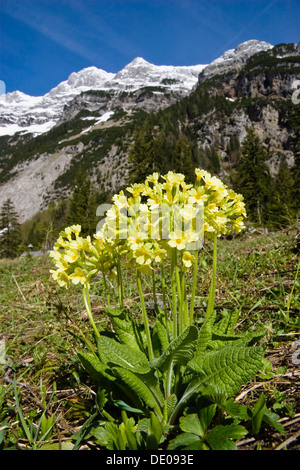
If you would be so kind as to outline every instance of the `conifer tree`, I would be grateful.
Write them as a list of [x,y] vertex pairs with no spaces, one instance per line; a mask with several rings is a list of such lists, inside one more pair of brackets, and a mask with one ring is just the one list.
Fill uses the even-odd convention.
[[142,127],[137,129],[134,134],[134,143],[129,154],[129,160],[132,165],[131,178],[132,182],[139,182],[144,181],[147,176],[156,171],[160,171],[160,164],[161,160],[159,140],[154,134],[154,125],[151,118],[150,118],[145,121]]
[[294,204],[293,197],[293,180],[291,172],[288,167],[286,160],[284,156],[282,156],[279,167],[279,170],[274,183],[274,189],[273,193],[274,195],[272,203],[272,218],[274,223],[280,227],[284,226],[288,226],[292,221],[294,217],[294,212],[293,208]]
[[188,182],[193,182],[195,177],[194,169],[194,165],[192,159],[192,151],[188,139],[184,136],[180,136],[176,142],[172,160],[173,166],[173,171],[181,173],[185,175]]
[[294,165],[291,171],[291,173],[293,180],[292,192],[293,204],[292,203],[294,213],[299,217],[299,211],[300,189],[300,104],[296,104],[294,108],[291,115],[291,121],[294,131],[294,135],[291,139],[291,147],[293,151],[295,160]]
[[70,225],[77,224],[81,225],[81,231],[84,236],[92,234],[96,227],[96,199],[92,189],[91,181],[87,172],[82,165],[79,165],[73,184],[73,193],[71,199],[69,212],[67,216],[67,224]]
[[0,216],[0,257],[13,258],[19,255],[21,239],[20,225],[18,221],[18,215],[11,200],[7,199],[4,203],[1,209]]
[[234,187],[244,196],[247,213],[250,220],[261,225],[267,225],[270,219],[270,204],[272,197],[272,181],[266,162],[268,155],[259,138],[255,133],[254,129],[250,128],[242,145],[241,152],[241,156],[236,166],[236,171],[234,177]]

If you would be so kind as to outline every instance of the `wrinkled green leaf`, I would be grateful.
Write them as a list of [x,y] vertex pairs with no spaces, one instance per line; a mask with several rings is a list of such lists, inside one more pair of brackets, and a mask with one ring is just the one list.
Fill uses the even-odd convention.
[[150,369],[149,363],[145,354],[138,350],[130,348],[128,345],[118,343],[115,339],[103,336],[100,336],[97,343],[99,355],[102,361],[109,366],[117,365],[137,373],[144,374],[148,373]]
[[149,365],[154,368],[158,368],[161,372],[165,372],[169,367],[171,363],[176,364],[185,365],[193,356],[196,347],[196,343],[198,335],[197,327],[191,326],[183,331],[176,339],[172,341],[163,353],[158,359],[154,359]]
[[214,329],[214,333],[221,335],[231,335],[234,333],[234,329],[237,323],[239,316],[239,312],[237,309],[229,312],[225,311],[226,315],[216,324]]
[[143,352],[147,350],[146,341],[146,336],[144,330],[131,318],[129,314],[125,311],[116,310],[111,317],[111,322],[117,338],[120,343],[128,345],[131,348]]
[[215,320],[216,314],[215,310],[205,321],[201,327],[199,333],[197,343],[196,352],[197,356],[201,355],[206,349],[212,337],[212,328]]
[[97,383],[99,383],[101,379],[101,375],[105,377],[114,382],[115,378],[110,372],[108,368],[104,365],[102,363],[99,359],[92,355],[83,351],[79,351],[77,354],[83,366],[87,371],[90,375],[93,380]]
[[228,346],[214,353],[206,353],[198,365],[196,357],[186,365],[199,374],[203,393],[208,394],[212,394],[217,393],[229,397],[238,391],[242,385],[250,381],[259,369],[263,358],[264,352],[263,347],[240,347]]
[[167,416],[169,417],[173,411],[176,405],[178,400],[177,401],[177,396],[175,394],[171,394],[166,400]]
[[140,377],[136,374],[126,369],[119,367],[115,367],[113,370],[116,375],[131,389],[131,391],[144,401],[145,404],[151,408],[162,418],[161,407],[164,399],[160,391],[156,387],[156,380],[153,374],[143,375]]

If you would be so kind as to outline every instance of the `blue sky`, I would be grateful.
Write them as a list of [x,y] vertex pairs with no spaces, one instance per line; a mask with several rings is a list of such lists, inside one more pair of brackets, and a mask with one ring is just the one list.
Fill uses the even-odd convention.
[[0,0],[0,80],[5,82],[7,92],[18,90],[28,94],[37,96],[45,93],[62,81],[67,79],[70,73],[92,65],[110,72],[117,72],[134,59],[139,56],[156,65],[192,65],[209,63],[224,52],[249,39],[258,39],[275,44],[300,41],[300,0],[250,0],[246,1],[232,0]]

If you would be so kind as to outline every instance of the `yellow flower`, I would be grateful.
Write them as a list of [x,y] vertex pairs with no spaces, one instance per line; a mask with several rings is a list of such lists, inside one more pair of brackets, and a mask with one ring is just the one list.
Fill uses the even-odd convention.
[[243,223],[243,219],[242,217],[238,217],[235,221],[234,219],[233,225],[233,229],[237,232],[235,233],[238,233],[243,229],[245,228],[244,221]]
[[71,263],[75,262],[78,258],[78,251],[75,249],[71,249],[67,251],[62,255],[66,262]]
[[147,243],[146,244],[142,244],[138,246],[135,250],[132,251],[132,255],[134,259],[135,259],[137,264],[142,265],[150,265],[152,261],[153,257],[153,254],[151,250],[151,244]]
[[187,251],[186,250],[183,254],[182,258],[182,262],[183,262],[185,268],[190,268],[192,265],[195,259],[194,255]]
[[87,238],[84,238],[77,236],[75,240],[71,240],[69,246],[71,250],[76,251],[83,251],[83,250],[88,252],[91,245],[91,240],[90,236],[87,236]]
[[181,250],[185,249],[186,245],[186,240],[184,237],[183,233],[177,232],[171,232],[169,235],[168,245],[172,247],[173,248],[178,248],[176,249]]
[[82,268],[78,267],[76,267],[74,271],[70,276],[72,283],[76,285],[80,283],[80,284],[84,285],[87,281],[87,274]]
[[167,187],[172,186],[170,187],[177,186],[182,182],[184,181],[185,177],[183,174],[179,173],[175,173],[171,171],[170,171],[164,176],[163,177],[168,185]]
[[131,186],[126,188],[128,192],[130,192],[133,196],[134,199],[138,198],[143,191],[144,191],[145,187],[145,185],[144,184],[140,184],[136,183]]
[[199,186],[197,189],[195,188],[190,189],[189,194],[188,203],[191,204],[196,204],[203,205],[204,202],[207,201],[208,197],[208,194],[206,194],[205,189],[203,186]]
[[207,177],[207,179],[211,178],[211,174],[205,170],[203,170],[196,168],[195,171],[196,177],[198,182],[199,181],[202,179],[206,179]]
[[62,231],[62,236],[66,236],[70,241],[71,239],[73,234],[77,236],[81,231],[81,226],[79,225],[71,225],[73,226],[66,227],[64,231],[63,233]]
[[70,278],[65,271],[60,270],[54,271],[55,270],[50,270],[50,273],[52,273],[52,276],[54,280],[56,280],[61,287],[64,287],[68,289],[70,284]]
[[[113,200],[114,204],[119,210],[123,208],[128,208],[128,204],[127,197],[125,196],[123,191],[119,191],[121,192],[119,194],[115,194],[112,198],[112,202]],[[108,212],[109,212],[108,210],[107,214],[108,216]]]
[[157,247],[154,251],[154,259],[156,263],[160,263],[165,259],[167,255],[167,251],[165,249]]
[[141,246],[143,243],[143,241],[147,239],[147,236],[144,234],[139,234],[135,237],[133,236],[129,236],[127,242],[127,243],[131,250],[135,251],[136,250],[141,247]]
[[150,175],[146,178],[146,182],[149,182],[154,184],[155,186],[158,182],[159,176],[159,174],[160,173],[156,172],[151,175]]

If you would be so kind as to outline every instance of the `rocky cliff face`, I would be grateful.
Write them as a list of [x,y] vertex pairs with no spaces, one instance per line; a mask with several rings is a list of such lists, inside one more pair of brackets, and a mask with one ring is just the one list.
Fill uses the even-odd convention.
[[[273,47],[264,42],[262,51],[235,59],[232,50],[225,61],[216,61],[206,68],[199,76],[199,85],[205,84],[211,96],[221,96],[227,99],[231,104],[230,108],[220,121],[213,113],[208,116],[198,118],[198,125],[201,129],[201,137],[199,141],[199,147],[203,149],[222,138],[224,146],[219,146],[219,152],[225,169],[228,156],[226,150],[232,137],[236,137],[241,145],[249,127],[253,128],[270,154],[269,167],[273,175],[277,174],[281,157],[285,158],[290,168],[294,163],[294,156],[289,144],[294,135],[290,119],[290,113],[293,107],[292,98],[294,90],[293,86],[300,76],[300,44],[281,45]],[[255,49],[256,41],[251,42]]]

